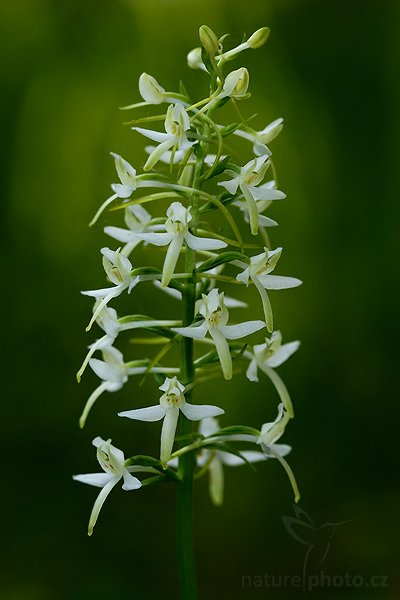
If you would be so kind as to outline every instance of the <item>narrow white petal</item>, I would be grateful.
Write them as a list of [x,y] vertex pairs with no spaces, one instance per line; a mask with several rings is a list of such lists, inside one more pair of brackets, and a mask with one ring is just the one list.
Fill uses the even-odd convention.
[[286,198],[286,194],[280,190],[267,188],[260,186],[257,187],[252,185],[251,190],[252,195],[255,200],[267,200],[269,201],[285,199]]
[[172,451],[175,435],[179,414],[179,410],[176,406],[172,406],[167,409],[163,423],[161,435],[161,441],[160,458],[161,462],[164,467],[166,466],[170,457]]
[[260,295],[262,302],[264,312],[264,316],[268,331],[271,332],[273,331],[273,318],[272,307],[270,302],[269,297],[264,287],[255,275],[252,280]]
[[290,397],[289,393],[284,383],[278,373],[265,363],[260,363],[260,368],[269,378],[275,387],[278,393],[282,403],[286,410],[290,418],[293,418],[294,414],[293,406]]
[[150,232],[148,233],[144,233],[136,234],[137,239],[144,241],[153,245],[160,246],[164,246],[170,243],[173,237],[170,233],[154,233]]
[[88,362],[91,368],[98,377],[105,381],[114,381],[117,375],[117,371],[115,367],[103,361],[98,359],[93,358]]
[[291,452],[292,448],[292,447],[286,444],[271,444],[271,449],[275,452],[281,456],[285,456]]
[[[115,286],[115,288],[109,288],[109,292],[99,303],[87,327],[86,326],[86,331],[89,331],[99,315],[106,306],[111,299],[121,294],[125,287],[121,285],[122,286]],[[92,295],[87,292],[81,292],[85,294]]]
[[248,304],[244,302],[228,296],[224,296],[224,302],[226,307],[229,308],[248,308]]
[[103,473],[95,473],[78,475],[74,475],[73,478],[75,480],[87,484],[98,487],[103,487],[110,481],[116,477],[112,474],[108,473],[101,472]]
[[175,143],[175,139],[168,136],[166,137],[169,138],[164,141],[158,146],[156,148],[149,156],[143,168],[145,172],[152,169],[165,152],[171,148]]
[[[238,456],[230,454],[226,452],[220,452],[221,457],[224,464],[228,466],[240,466],[246,464],[246,461]],[[241,453],[246,460],[251,463],[263,461],[267,459],[266,455],[262,452],[252,451],[242,451]]]
[[249,364],[249,366],[246,372],[246,375],[249,380],[253,382],[257,382],[259,381],[258,376],[258,371],[257,364],[255,359],[252,359]]
[[300,345],[300,341],[295,341],[282,345],[267,361],[268,366],[275,368],[279,366],[285,362],[293,353],[297,351]]
[[122,199],[126,199],[131,197],[134,190],[134,188],[123,184],[117,184],[119,183],[115,184],[112,184],[111,187],[112,189],[115,193],[117,197]]
[[138,489],[142,486],[140,480],[130,474],[127,469],[125,469],[123,475],[124,485],[123,483],[122,489],[126,491],[128,491]]
[[259,221],[259,215],[257,205],[255,200],[248,186],[244,184],[240,184],[240,188],[242,192],[245,197],[249,214],[250,227],[252,235],[257,235],[258,231]]
[[103,348],[107,343],[112,343],[112,341],[108,335],[105,335],[94,343],[89,347],[89,351],[86,356],[76,376],[78,382],[79,382],[90,360],[93,355],[97,350]]
[[118,416],[122,417],[126,417],[135,420],[145,421],[149,422],[153,422],[161,420],[165,415],[168,409],[160,405],[156,405],[149,407],[119,412]]
[[162,274],[161,285],[162,287],[166,287],[170,281],[173,275],[180,253],[183,243],[183,239],[181,236],[175,235],[169,245],[166,256],[164,262]]
[[136,234],[130,230],[113,226],[108,226],[104,228],[104,232],[108,235],[115,239],[124,243],[131,242],[136,239]]
[[211,499],[214,505],[219,506],[223,505],[224,493],[224,475],[222,462],[217,454],[212,462],[211,462],[209,470],[210,475],[209,484],[209,491]]
[[209,332],[215,344],[218,355],[223,373],[224,374],[224,378],[228,380],[232,378],[232,360],[228,343],[224,335],[221,330],[215,327],[211,327]]
[[237,190],[239,183],[239,178],[235,178],[229,181],[219,182],[218,185],[223,187],[232,195],[234,195],[237,191]]
[[117,194],[114,194],[106,200],[100,207],[93,218],[89,224],[89,226],[91,226],[95,224],[99,217],[105,209],[108,206],[118,197]]
[[194,326],[182,327],[172,328],[172,332],[173,331],[185,337],[189,337],[195,339],[202,339],[206,336],[208,329],[204,322],[198,326]]
[[79,422],[80,428],[84,428],[86,420],[89,413],[94,404],[103,392],[107,390],[110,384],[110,383],[106,381],[96,388],[87,401],[83,411],[80,417]]
[[263,275],[258,278],[263,287],[270,290],[277,290],[288,289],[296,287],[302,284],[302,281],[296,278],[283,276],[269,275]]
[[185,239],[189,247],[194,250],[214,250],[223,248],[228,246],[224,241],[208,238],[201,238],[193,235],[188,231],[185,236]]
[[218,407],[210,405],[193,405],[189,403],[185,402],[180,408],[182,412],[188,420],[196,421],[207,418],[214,417],[224,414],[224,410]]
[[114,476],[103,488],[100,492],[95,502],[90,516],[88,530],[88,536],[92,535],[94,527],[96,523],[101,509],[108,495],[111,491],[113,487],[117,484],[121,477],[119,476]]
[[221,327],[222,334],[228,339],[238,339],[251,334],[265,327],[265,322],[258,320],[253,321],[249,321],[235,325],[228,325]]
[[152,140],[160,143],[165,141],[168,139],[170,139],[170,135],[166,133],[147,129],[138,127],[132,127],[132,131],[133,130],[148,138]]

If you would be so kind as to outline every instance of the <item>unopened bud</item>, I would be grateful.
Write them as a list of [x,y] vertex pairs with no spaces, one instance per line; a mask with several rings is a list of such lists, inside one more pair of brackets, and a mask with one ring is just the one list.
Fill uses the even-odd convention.
[[228,96],[239,99],[246,95],[249,83],[249,74],[246,68],[243,67],[239,69],[228,74],[225,80],[224,86],[224,90]]
[[142,73],[139,79],[139,90],[141,95],[144,100],[150,104],[158,104],[162,103],[165,99],[165,89],[161,87],[155,78],[150,75],[146,73]]
[[207,53],[215,55],[219,50],[219,42],[217,37],[213,30],[206,25],[202,25],[199,30],[199,34],[200,40]]
[[265,44],[268,39],[271,30],[267,27],[263,27],[254,32],[247,41],[248,46],[253,49],[259,48]]
[[197,47],[190,51],[187,56],[187,63],[189,67],[193,69],[197,69],[206,70],[202,58],[202,51],[200,47]]

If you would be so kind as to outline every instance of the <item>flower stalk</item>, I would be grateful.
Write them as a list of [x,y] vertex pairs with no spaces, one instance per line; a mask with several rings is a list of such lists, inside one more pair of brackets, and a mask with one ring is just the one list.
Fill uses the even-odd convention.
[[[124,419],[160,423],[160,451],[157,457],[137,453],[126,460],[123,451],[98,437],[93,441],[103,473],[74,476],[75,480],[101,488],[90,515],[88,535],[92,534],[104,502],[122,478],[124,491],[137,490],[166,483],[176,486],[176,525],[180,596],[184,600],[197,600],[197,589],[193,527],[193,504],[194,482],[208,475],[210,498],[214,505],[221,506],[224,498],[224,468],[270,462],[280,464],[288,477],[297,502],[299,494],[293,471],[284,457],[291,451],[290,445],[278,443],[295,412],[287,388],[275,370],[299,348],[299,341],[283,344],[280,331],[274,331],[273,302],[267,292],[297,287],[302,281],[292,277],[272,275],[283,248],[271,249],[265,228],[278,226],[276,221],[264,214],[275,200],[284,200],[285,194],[277,188],[275,168],[268,145],[282,130],[283,119],[275,119],[263,129],[252,129],[237,106],[249,97],[250,75],[244,66],[224,74],[225,65],[248,49],[258,49],[268,40],[269,28],[261,28],[236,47],[227,50],[223,47],[226,36],[219,38],[208,26],[202,26],[199,33],[202,46],[189,52],[188,65],[209,75],[209,96],[199,100],[190,98],[182,83],[178,91],[168,91],[151,75],[144,73],[139,78],[139,92],[143,100],[124,107],[125,111],[164,104],[165,110],[128,121],[133,131],[157,144],[146,146],[142,173],[118,153],[112,153],[119,182],[111,185],[113,193],[97,210],[91,224],[98,221],[106,209],[117,215],[123,209],[125,226],[106,225],[104,233],[118,244],[117,248],[102,247],[103,265],[110,286],[81,292],[95,300],[87,331],[98,325],[103,332],[91,345],[76,376],[79,382],[88,366],[101,380],[87,400],[78,423],[83,428],[88,418],[95,418],[97,400],[112,403],[113,393],[124,388],[133,400],[140,395],[144,378],[151,378],[162,393],[156,403],[139,399],[139,405],[117,414]],[[220,426],[216,418],[226,413],[221,407],[201,403],[202,385],[213,380],[247,376],[253,383],[268,377],[279,399],[277,418],[258,427],[251,425]],[[135,298],[137,286],[146,286],[150,294],[167,294],[180,305],[173,315],[118,314],[112,306],[123,294]],[[221,125],[219,116],[227,102],[233,104],[241,121]],[[262,302],[233,298],[230,291],[249,288],[257,292]],[[138,246],[150,262],[149,244],[160,254],[156,264],[137,265]],[[239,308],[257,317],[237,322],[233,312]],[[252,155],[234,158],[241,153],[231,147],[238,139]],[[146,355],[139,359],[129,356],[133,344]],[[123,354],[116,346],[129,334],[129,343]],[[141,124],[160,125],[164,120],[164,131],[148,129]],[[224,229],[213,222],[215,212],[221,215]],[[171,358],[173,348],[179,348],[179,362]],[[274,179],[264,182],[265,175],[271,167]],[[264,341],[253,343],[252,338],[262,332]],[[131,391],[135,378],[140,382],[135,393]],[[163,312],[164,306],[160,301],[155,312]],[[229,238],[224,231],[227,226],[231,231]],[[141,188],[151,188],[143,196]]]

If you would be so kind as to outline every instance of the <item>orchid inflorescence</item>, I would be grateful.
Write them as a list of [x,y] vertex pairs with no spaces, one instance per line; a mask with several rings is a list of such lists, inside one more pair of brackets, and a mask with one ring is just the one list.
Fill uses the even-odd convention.
[[[122,479],[124,490],[132,490],[166,481],[178,483],[208,474],[211,499],[216,506],[223,502],[223,466],[236,466],[276,458],[287,472],[297,501],[299,494],[293,474],[284,457],[291,451],[290,445],[277,443],[294,413],[288,392],[276,369],[298,349],[299,341],[283,344],[280,332],[274,328],[273,313],[268,291],[296,287],[302,282],[295,278],[273,274],[283,250],[271,247],[267,229],[278,224],[264,213],[273,202],[285,198],[285,194],[278,189],[272,155],[268,145],[281,132],[283,121],[280,117],[259,130],[253,129],[237,105],[249,96],[249,74],[245,66],[224,74],[227,64],[246,50],[260,48],[268,38],[269,28],[260,28],[245,41],[230,50],[224,50],[225,35],[220,40],[209,27],[200,27],[201,46],[188,53],[188,65],[209,75],[210,95],[194,103],[182,83],[178,92],[167,92],[154,77],[144,73],[139,77],[139,90],[143,101],[123,108],[127,110],[166,105],[160,114],[138,118],[130,122],[135,136],[143,136],[154,143],[145,147],[147,155],[141,174],[124,158],[111,152],[119,181],[111,186],[113,193],[101,206],[90,224],[96,223],[105,209],[124,210],[125,227],[107,226],[104,230],[117,249],[102,248],[101,253],[109,287],[81,292],[96,299],[87,331],[96,323],[104,333],[91,345],[77,376],[79,381],[88,365],[102,381],[89,398],[79,420],[83,428],[93,405],[103,393],[119,391],[134,375],[153,376],[161,394],[154,400],[141,399],[137,406],[118,413],[120,417],[141,421],[162,421],[159,458],[138,454],[127,459],[120,450],[98,436],[93,441],[102,472],[75,476],[76,480],[101,488],[90,517],[89,530],[91,534],[105,499],[113,487]],[[258,428],[238,425],[221,427],[216,418],[225,413],[221,407],[193,402],[193,391],[201,397],[201,385],[222,375],[227,381],[237,374],[245,374],[250,381],[257,382],[265,375],[273,382],[279,397],[276,419]],[[173,320],[139,314],[121,316],[109,305],[122,294],[134,294],[138,285],[148,287],[152,294],[168,294],[181,303],[181,313]],[[229,311],[248,304],[231,296],[231,290],[251,286],[256,290],[262,301],[251,310],[259,313],[259,319],[233,323]],[[126,360],[115,344],[123,332],[141,329],[147,337],[130,340],[148,349],[160,344],[160,351],[137,360]],[[162,269],[149,265],[138,267],[134,256],[139,246],[151,260],[156,246],[162,255]],[[229,102],[239,115],[235,123],[221,123],[219,113]],[[239,159],[233,144],[238,137],[250,142],[246,161]],[[218,212],[231,230],[230,238],[210,217]],[[179,348],[180,364],[166,364],[171,348]],[[138,125],[160,121],[163,130],[146,129]],[[264,339],[253,345],[247,337],[258,332]],[[268,172],[273,172],[273,177],[265,182]]]

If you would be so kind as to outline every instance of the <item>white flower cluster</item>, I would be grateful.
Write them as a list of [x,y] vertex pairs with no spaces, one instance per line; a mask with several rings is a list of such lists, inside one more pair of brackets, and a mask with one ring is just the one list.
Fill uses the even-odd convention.
[[[266,228],[278,224],[264,213],[274,201],[286,198],[273,179],[264,181],[273,163],[269,144],[281,131],[283,122],[280,117],[256,132],[244,122],[221,125],[213,116],[229,101],[235,103],[249,97],[249,74],[244,66],[223,75],[223,66],[245,50],[261,47],[268,37],[268,28],[259,29],[247,41],[225,53],[221,42],[207,26],[199,29],[202,46],[188,53],[188,65],[211,74],[210,96],[194,103],[182,86],[180,92],[167,92],[154,77],[144,73],[139,78],[139,90],[143,101],[124,108],[167,104],[163,131],[141,128],[136,124],[157,119],[147,116],[132,122],[132,130],[159,145],[144,147],[148,155],[141,174],[124,158],[112,152],[119,183],[111,184],[113,195],[104,202],[92,220],[93,225],[109,205],[124,211],[125,226],[106,226],[104,232],[122,245],[116,249],[101,248],[104,268],[110,287],[81,292],[96,299],[87,331],[96,323],[105,333],[91,345],[77,376],[79,381],[88,364],[101,381],[89,398],[80,417],[80,427],[84,426],[90,411],[102,393],[119,391],[134,375],[153,376],[162,394],[154,405],[118,412],[119,416],[140,421],[162,421],[159,459],[141,454],[126,460],[122,451],[97,436],[94,441],[102,473],[74,476],[76,480],[102,488],[93,508],[89,524],[90,535],[104,501],[111,489],[123,478],[123,490],[132,490],[164,480],[179,481],[182,476],[179,460],[192,451],[196,457],[196,477],[209,472],[211,500],[218,505],[223,501],[223,465],[236,466],[277,457],[286,470],[298,497],[297,489],[290,467],[283,458],[290,450],[289,446],[277,443],[294,413],[286,387],[275,370],[297,350],[299,342],[283,344],[280,332],[274,329],[271,303],[267,291],[293,288],[301,283],[297,278],[273,275],[283,248],[270,249]],[[260,370],[273,382],[280,399],[275,420],[264,424],[258,429],[242,426],[220,428],[215,418],[225,413],[221,407],[190,402],[194,390],[201,396],[201,384],[222,376],[228,381],[237,373],[246,374],[249,381],[257,382]],[[141,314],[120,317],[110,303],[123,294],[132,294],[138,284],[148,285],[149,293],[167,293],[179,301],[182,308],[173,319],[155,318]],[[222,287],[254,286],[261,299],[258,319],[231,324],[228,308],[248,307],[241,301],[226,295]],[[162,349],[156,355],[128,361],[114,344],[124,331],[142,329],[147,337],[133,339],[148,349],[159,343]],[[138,266],[134,258],[139,245],[145,255],[148,245],[160,248],[162,267]],[[235,140],[235,136],[249,141],[250,160],[237,164],[227,151]],[[207,217],[218,211],[232,229],[235,240],[220,232]],[[180,348],[180,364],[166,364],[168,353],[173,346]],[[270,333],[261,343],[253,345],[246,338],[264,329]],[[183,420],[185,434],[175,447],[177,427]],[[258,451],[246,449],[246,445],[259,445]],[[148,475],[140,481],[131,472]],[[200,422],[197,432],[188,422]],[[240,230],[250,237],[244,242]],[[231,442],[245,444],[241,450]],[[166,198],[174,200],[166,207]],[[102,360],[93,356],[101,352]],[[254,249],[250,256],[245,249]]]

